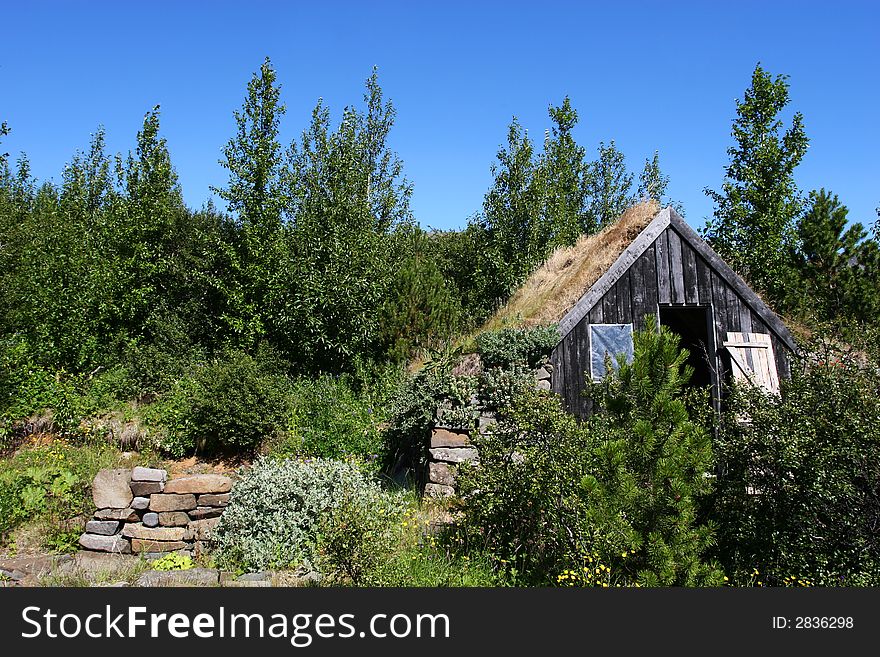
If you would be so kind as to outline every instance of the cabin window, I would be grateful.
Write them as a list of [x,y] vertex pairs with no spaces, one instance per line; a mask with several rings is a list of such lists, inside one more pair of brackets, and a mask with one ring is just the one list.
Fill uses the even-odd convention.
[[593,324],[589,326],[591,375],[594,381],[600,381],[606,375],[606,356],[610,358],[613,370],[618,368],[618,356],[623,355],[625,363],[632,363],[634,351],[633,340],[633,324]]

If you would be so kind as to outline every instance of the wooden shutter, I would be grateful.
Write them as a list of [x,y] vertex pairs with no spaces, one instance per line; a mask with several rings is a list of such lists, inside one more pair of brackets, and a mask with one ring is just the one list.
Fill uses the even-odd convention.
[[779,393],[779,381],[772,342],[770,334],[756,333],[727,332],[727,340],[723,344],[730,354],[734,381],[738,383],[747,382],[774,394]]

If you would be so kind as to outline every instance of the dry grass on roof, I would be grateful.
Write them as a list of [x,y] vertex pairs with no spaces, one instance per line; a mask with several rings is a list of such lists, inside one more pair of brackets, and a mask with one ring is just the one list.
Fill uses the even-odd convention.
[[582,236],[572,247],[561,247],[554,251],[545,263],[533,273],[512,296],[509,301],[488,320],[481,330],[492,330],[506,326],[531,326],[551,324],[560,321],[585,293],[611,266],[635,238],[650,222],[661,208],[655,201],[646,201],[631,207],[615,222],[596,234]]

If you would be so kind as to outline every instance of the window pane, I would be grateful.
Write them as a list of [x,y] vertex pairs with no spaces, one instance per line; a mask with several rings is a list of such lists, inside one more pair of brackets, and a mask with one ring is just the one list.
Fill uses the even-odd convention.
[[606,375],[605,360],[606,354],[611,357],[613,369],[617,369],[617,355],[623,354],[627,363],[633,362],[633,343],[632,324],[609,324],[607,325],[590,325],[590,331],[591,371],[593,380],[600,380]]

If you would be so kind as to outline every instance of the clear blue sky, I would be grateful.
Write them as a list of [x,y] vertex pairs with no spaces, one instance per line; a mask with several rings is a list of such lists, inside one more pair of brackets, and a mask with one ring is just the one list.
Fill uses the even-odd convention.
[[300,134],[318,97],[323,97],[338,118],[343,105],[360,102],[363,84],[373,65],[379,66],[381,85],[399,112],[390,143],[404,161],[406,175],[414,184],[413,210],[422,225],[442,228],[459,227],[479,208],[490,181],[489,168],[514,114],[539,143],[549,123],[545,110],[568,94],[582,118],[574,136],[594,154],[598,141],[615,139],[633,170],[658,148],[672,196],[683,203],[690,223],[700,226],[713,209],[702,189],[720,187],[735,107],[758,60],[770,72],[790,75],[792,108],[802,112],[812,145],[796,176],[802,189],[829,187],[850,207],[850,219],[872,224],[880,198],[880,36],[880,2],[578,2],[234,2],[20,2],[5,3],[0,11],[0,116],[14,130],[1,146],[13,156],[26,151],[37,178],[60,180],[60,171],[76,149],[85,149],[96,126],[105,125],[111,152],[130,150],[145,112],[156,104],[162,105],[162,126],[189,205],[199,207],[210,197],[209,185],[223,186],[226,173],[217,163],[222,145],[234,132],[232,112],[241,105],[247,81],[267,54],[275,64],[288,110],[282,128],[285,143]]

